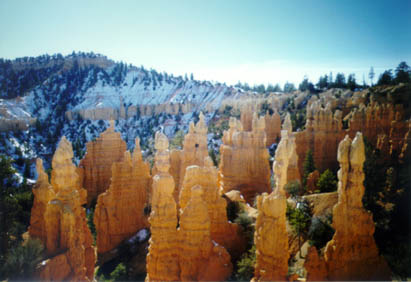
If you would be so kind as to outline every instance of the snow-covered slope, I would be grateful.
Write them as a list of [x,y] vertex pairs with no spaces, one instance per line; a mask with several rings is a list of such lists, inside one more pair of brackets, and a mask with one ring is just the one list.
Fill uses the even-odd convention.
[[[133,115],[123,116],[116,121],[116,130],[120,131],[131,150],[136,137],[140,138],[142,148],[150,153],[152,139],[156,130],[161,130],[171,137],[179,130],[187,131],[189,122],[198,118],[199,110],[206,111],[206,118],[210,119],[221,105],[224,99],[240,97],[244,94],[241,90],[218,83],[194,80],[133,66],[122,63],[116,63],[100,55],[77,53],[65,57],[58,55],[17,59],[13,61],[0,59],[0,122],[8,118],[31,121],[31,126],[14,131],[0,128],[0,154],[5,154],[18,159],[41,157],[45,160],[46,167],[60,139],[64,135],[72,142],[76,161],[80,159],[84,153],[86,143],[96,138],[107,128],[108,122],[102,117],[89,120],[77,113],[88,110],[111,109],[118,112],[122,109],[129,109],[132,105],[136,109],[141,106],[185,105],[184,111],[167,112],[161,110],[145,115],[136,110]],[[19,161],[18,169],[23,172],[25,167],[32,164]],[[73,114],[67,117],[68,111]]]

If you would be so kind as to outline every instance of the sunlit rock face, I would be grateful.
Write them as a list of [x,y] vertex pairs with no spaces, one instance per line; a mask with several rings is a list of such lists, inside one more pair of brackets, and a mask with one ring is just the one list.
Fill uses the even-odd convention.
[[124,161],[113,163],[111,183],[107,191],[99,195],[95,211],[94,218],[97,234],[97,245],[98,253],[104,253],[113,249],[124,240],[132,236],[139,230],[148,226],[148,221],[144,214],[144,209],[148,203],[148,195],[151,182],[150,172],[148,164],[143,162],[139,144],[139,140],[137,137],[135,148],[132,156],[127,150],[124,154]]
[[297,146],[296,148],[299,160],[298,166],[300,175],[303,175],[303,164],[308,150],[311,149],[313,153],[313,157],[316,168],[321,172],[328,168],[331,169],[335,169],[337,165],[336,159],[336,155],[338,144],[344,136],[344,132],[342,128],[342,111],[337,110],[333,113],[331,109],[331,104],[327,104],[326,108],[321,106],[320,100],[307,104],[307,116],[305,130],[300,132],[295,132]]
[[265,192],[270,192],[270,179],[269,156],[266,146],[265,118],[259,118],[254,114],[252,125],[252,131],[244,131],[241,123],[234,118],[230,118],[229,125],[229,130],[224,132],[223,139],[223,143],[220,149],[221,160],[219,170],[219,178],[224,192],[228,192],[232,190],[238,190],[243,194],[247,202],[251,203],[257,194]]
[[280,139],[281,133],[281,121],[280,116],[276,110],[271,116],[268,112],[267,112],[264,117],[265,118],[265,122],[266,142],[267,146],[269,146],[274,143],[278,143]]
[[207,205],[203,198],[203,190],[201,186],[197,185],[191,188],[190,199],[180,214],[180,225],[178,233],[180,244],[179,260],[181,281],[223,281],[229,277],[232,271],[231,258],[225,248],[212,241],[210,230],[210,219]]
[[362,202],[362,198],[364,193],[364,187],[363,183],[365,176],[363,170],[363,164],[365,160],[365,155],[363,137],[361,133],[357,133],[353,141],[347,136],[340,143],[338,149],[338,160],[340,167],[338,174],[338,203],[334,206],[333,213],[333,225],[335,233],[331,241],[327,243],[325,251],[325,260],[327,267],[328,275],[328,279],[333,280],[390,280],[390,271],[384,259],[379,256],[377,247],[373,236],[375,228],[371,213],[364,209]]
[[[35,200],[36,204],[33,208],[42,210],[43,214],[42,218],[39,217],[39,212],[35,210],[32,213],[33,230],[32,235],[40,238],[45,246],[46,252],[49,259],[43,263],[38,272],[41,279],[48,280],[66,280],[83,281],[92,280],[94,276],[95,253],[92,247],[92,236],[86,222],[85,210],[82,206],[85,202],[85,191],[79,186],[80,182],[75,165],[72,163],[73,153],[71,144],[63,137],[53,157],[52,164],[53,169],[51,181],[51,186],[54,191],[50,191],[50,187],[40,161],[37,162],[39,177],[39,183],[35,195]],[[45,231],[40,232],[41,236],[37,236],[37,230],[41,230],[45,227]]]
[[199,116],[199,121],[195,125],[192,121],[190,124],[188,133],[184,136],[183,146],[182,150],[172,150],[170,158],[171,164],[170,173],[173,177],[175,181],[175,187],[174,196],[177,204],[179,200],[179,196],[182,184],[187,167],[193,165],[204,166],[204,159],[208,157],[207,136],[207,132],[208,128],[205,122],[204,116],[201,112]]
[[173,177],[169,174],[170,162],[170,153],[168,149],[169,143],[167,138],[164,134],[157,132],[155,138],[155,147],[156,151],[155,160],[155,166],[157,173],[153,178],[151,205],[151,211],[149,219],[151,234],[149,245],[149,252],[147,256],[147,272],[146,281],[180,281],[179,255],[178,250],[179,243],[177,233],[177,226],[178,222],[177,215],[177,206],[173,194],[175,184]]
[[[216,188],[214,177],[202,179],[197,178],[202,172],[189,170],[193,167],[196,171],[197,166],[190,166],[187,170],[188,174],[185,178],[189,179],[182,191],[182,206],[178,222],[177,207],[173,194],[174,188],[174,178],[169,174],[170,164],[170,153],[168,149],[168,141],[166,136],[158,132],[155,139],[155,146],[156,150],[155,161],[156,174],[153,178],[153,191],[151,203],[152,208],[149,220],[151,231],[149,251],[147,258],[147,281],[184,281],[205,280],[214,281],[225,280],[232,273],[231,257],[224,247],[213,241],[211,235],[211,222],[209,214],[214,214],[209,211],[207,199],[211,201],[211,197],[216,197],[215,206],[221,209],[221,203],[216,195],[220,196]],[[196,180],[204,184],[209,195],[203,195],[203,188],[198,185],[190,186]],[[211,165],[211,160],[206,159],[206,167],[211,174],[215,168]],[[184,190],[190,188],[189,194]],[[219,221],[215,221],[218,226]]]
[[114,122],[110,121],[110,127],[104,132],[103,132],[99,138],[86,144],[87,152],[84,158],[80,161],[79,168],[80,175],[83,187],[87,190],[87,203],[90,205],[93,201],[97,200],[98,195],[106,191],[110,185],[110,181],[112,174],[112,164],[115,162],[119,162],[123,161],[124,153],[126,150],[126,143],[121,138],[121,134],[114,131]]
[[191,188],[199,184],[203,190],[202,196],[203,200],[207,206],[210,223],[210,233],[211,239],[226,248],[232,256],[240,255],[244,250],[245,244],[244,239],[240,235],[240,227],[236,224],[228,222],[226,208],[227,204],[226,200],[222,197],[222,192],[217,182],[218,172],[216,167],[214,167],[211,159],[207,157],[204,162],[206,164],[202,167],[198,166],[191,166],[187,167],[180,195],[180,202],[179,200],[180,209],[183,210],[187,205],[191,197]]
[[39,157],[36,161],[36,166],[38,178],[36,183],[33,189],[34,198],[33,205],[31,212],[30,224],[29,231],[30,236],[39,239],[43,242],[47,242],[47,236],[44,215],[46,211],[48,203],[55,198],[55,192],[49,182],[48,177],[44,170],[43,166],[43,162]]
[[277,149],[274,164],[273,163],[274,178],[276,185],[275,189],[269,196],[265,193],[257,198],[257,202],[258,216],[256,222],[254,240],[256,247],[256,262],[254,276],[253,280],[260,281],[282,281],[286,280],[288,269],[288,259],[289,255],[288,248],[288,235],[286,229],[286,197],[284,187],[287,183],[287,177],[289,163],[295,163],[297,158],[295,148],[296,144],[291,132],[287,130],[283,130],[280,142]]

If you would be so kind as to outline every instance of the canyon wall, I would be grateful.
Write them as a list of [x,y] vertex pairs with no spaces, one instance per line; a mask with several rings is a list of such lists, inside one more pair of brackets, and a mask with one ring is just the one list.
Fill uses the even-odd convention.
[[311,149],[313,153],[313,157],[316,168],[321,172],[328,168],[332,170],[336,169],[336,155],[338,144],[344,136],[344,132],[342,128],[342,112],[337,109],[333,115],[331,108],[331,104],[328,103],[326,107],[322,107],[320,100],[307,104],[307,112],[305,130],[300,132],[295,132],[297,148],[296,146],[299,161],[298,166],[300,175],[303,175],[303,164],[308,150]]
[[175,115],[182,114],[186,114],[193,111],[199,107],[193,104],[189,103],[182,104],[176,103],[155,104],[139,105],[132,105],[127,107],[126,108],[122,102],[120,108],[110,108],[112,107],[99,108],[83,109],[75,111],[68,111],[64,114],[68,120],[72,120],[79,116],[83,119],[88,120],[110,120],[127,119],[136,116],[150,116],[156,114],[165,113]]
[[232,190],[239,190],[243,195],[247,202],[251,203],[257,194],[271,191],[270,182],[269,154],[266,145],[265,121],[264,117],[259,118],[254,114],[252,125],[252,132],[243,131],[242,123],[234,118],[230,118],[229,123],[230,129],[224,132],[223,139],[223,143],[220,148],[220,152],[221,158],[219,170],[219,180],[224,192],[228,192]]
[[267,112],[264,117],[265,119],[265,123],[266,141],[266,145],[269,146],[274,143],[279,143],[281,134],[281,121],[280,116],[277,111],[276,109],[275,112],[271,115]]

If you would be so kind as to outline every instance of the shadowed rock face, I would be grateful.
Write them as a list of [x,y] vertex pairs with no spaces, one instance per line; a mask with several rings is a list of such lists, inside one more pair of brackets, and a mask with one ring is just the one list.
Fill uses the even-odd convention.
[[129,238],[139,230],[148,226],[148,222],[144,214],[144,208],[147,204],[151,178],[148,164],[143,162],[138,139],[136,139],[136,144],[132,158],[129,151],[124,153],[124,161],[113,163],[111,183],[107,191],[99,195],[95,211],[94,218],[97,234],[97,245],[98,253],[104,253],[114,248],[125,239]]
[[[39,183],[35,194],[35,198],[36,205],[33,206],[32,218],[33,226],[30,230],[32,236],[38,236],[42,241],[46,248],[46,252],[49,258],[42,266],[39,272],[40,279],[51,280],[79,280],[81,281],[92,280],[94,276],[95,255],[92,246],[92,236],[86,222],[85,211],[82,206],[85,202],[85,191],[79,185],[80,181],[75,166],[72,162],[73,154],[71,144],[63,137],[59,144],[52,161],[53,170],[51,182],[52,191],[42,168],[41,161],[37,161],[37,165],[39,176]],[[39,217],[39,211],[35,209],[40,209],[43,213],[43,217]],[[45,231],[38,233],[37,230],[41,230],[45,227]]]
[[311,246],[306,256],[304,264],[304,268],[306,269],[307,273],[306,281],[327,281],[327,270],[326,265],[324,260],[325,259],[318,255],[318,254],[317,250],[315,246]]
[[269,195],[265,193],[257,198],[257,203],[258,215],[256,223],[254,239],[256,246],[256,262],[254,276],[253,280],[262,281],[282,281],[286,280],[288,269],[288,259],[289,255],[288,248],[288,235],[286,229],[286,198],[284,188],[287,182],[288,166],[296,162],[295,143],[291,132],[287,130],[282,130],[282,138],[278,146],[273,167],[276,186],[275,190]]
[[364,187],[363,183],[365,176],[363,170],[363,164],[365,160],[365,156],[363,138],[361,133],[357,133],[353,141],[347,136],[340,143],[338,149],[338,161],[340,165],[340,169],[338,172],[338,202],[333,210],[333,225],[335,232],[332,240],[328,242],[325,251],[325,260],[327,267],[328,275],[328,279],[333,280],[390,280],[390,271],[384,259],[379,256],[377,247],[373,236],[375,228],[371,213],[363,208],[362,199],[364,192]]
[[258,119],[255,113],[252,124],[252,131],[246,132],[239,121],[234,118],[230,118],[229,126],[229,130],[224,132],[223,140],[223,144],[220,149],[221,157],[219,179],[225,193],[233,190],[239,190],[244,196],[247,202],[251,203],[257,194],[270,191],[270,180],[269,155],[266,146],[265,122],[264,118]]
[[244,251],[245,245],[244,238],[239,236],[241,228],[236,224],[229,223],[227,217],[226,208],[227,204],[226,200],[222,197],[222,192],[217,182],[218,172],[216,167],[214,167],[211,159],[207,157],[204,162],[206,164],[202,167],[198,166],[191,166],[187,167],[181,191],[179,204],[181,210],[184,210],[190,200],[192,187],[199,185],[202,187],[203,191],[202,197],[207,207],[210,221],[210,235],[212,240],[226,248],[232,256],[239,256]]
[[119,132],[114,132],[114,122],[110,121],[110,126],[106,131],[102,133],[100,137],[93,141],[86,144],[87,152],[85,156],[81,161],[79,165],[80,178],[83,186],[87,191],[87,204],[90,205],[92,201],[97,200],[98,195],[99,195],[107,190],[110,184],[110,180],[112,175],[112,164],[115,162],[119,162],[123,161],[124,153],[126,150],[126,143],[122,140]]

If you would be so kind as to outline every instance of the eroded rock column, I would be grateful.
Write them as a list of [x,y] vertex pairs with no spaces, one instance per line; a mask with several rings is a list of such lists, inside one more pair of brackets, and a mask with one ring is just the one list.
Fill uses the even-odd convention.
[[[80,181],[75,166],[72,162],[73,154],[71,144],[63,137],[53,157],[52,163],[53,169],[51,183],[56,196],[47,203],[46,209],[43,217],[46,237],[44,243],[49,259],[44,263],[39,271],[41,279],[50,280],[63,280],[84,281],[93,280],[94,273],[95,255],[92,245],[92,236],[86,222],[85,210],[82,206],[85,202],[85,193],[81,193],[82,189],[79,185]],[[47,186],[45,175],[41,173],[41,166],[39,166],[40,181]]]
[[333,210],[333,225],[335,232],[332,240],[327,243],[325,251],[325,258],[328,274],[328,279],[333,280],[390,280],[390,271],[384,259],[379,256],[377,247],[373,236],[375,228],[371,213],[364,209],[362,202],[362,198],[364,193],[364,187],[363,183],[365,176],[363,170],[363,164],[365,160],[364,144],[362,134],[358,132],[353,141],[347,136],[340,143],[338,149],[338,161],[340,165],[340,169],[338,172],[338,202]]
[[148,226],[148,222],[144,214],[144,208],[148,202],[148,195],[151,178],[148,164],[143,162],[139,144],[139,140],[137,137],[135,148],[132,156],[127,150],[124,154],[124,162],[113,162],[111,183],[107,191],[99,195],[95,211],[94,218],[97,234],[97,245],[98,253],[104,253],[114,248],[124,240],[132,236],[139,230]]
[[283,129],[280,143],[277,149],[273,168],[276,187],[274,191],[268,195],[265,193],[257,198],[257,203],[258,215],[256,223],[254,239],[256,246],[256,262],[254,276],[253,280],[262,281],[282,281],[286,280],[288,269],[288,235],[286,229],[286,197],[284,187],[287,183],[287,173],[289,163],[294,163],[297,157],[295,149],[295,142],[289,131]]
[[149,252],[147,256],[147,274],[146,281],[180,281],[180,270],[178,257],[178,253],[177,220],[177,207],[173,196],[174,186],[174,178],[169,174],[170,162],[170,154],[168,149],[169,143],[167,138],[164,134],[157,132],[155,138],[155,148],[157,151],[155,157],[155,165],[157,173],[153,178],[152,195],[152,200],[151,204],[152,208],[149,220],[151,232],[151,237],[149,243]]
[[232,269],[231,259],[226,249],[211,240],[210,227],[210,219],[208,213],[208,207],[202,196],[204,190],[198,185],[191,188],[191,195],[190,199],[180,216],[180,227],[178,232],[180,243],[180,251],[179,262],[181,270],[180,277],[182,281],[223,281],[230,276]]
[[239,226],[236,224],[228,222],[226,210],[227,202],[222,196],[222,192],[217,181],[218,172],[216,167],[214,167],[210,157],[205,157],[204,166],[191,166],[187,167],[180,195],[180,209],[183,210],[191,199],[191,188],[199,184],[203,190],[202,197],[207,207],[210,221],[210,232],[212,240],[223,246],[228,250],[230,254],[239,255],[244,251],[244,239],[239,236]]

